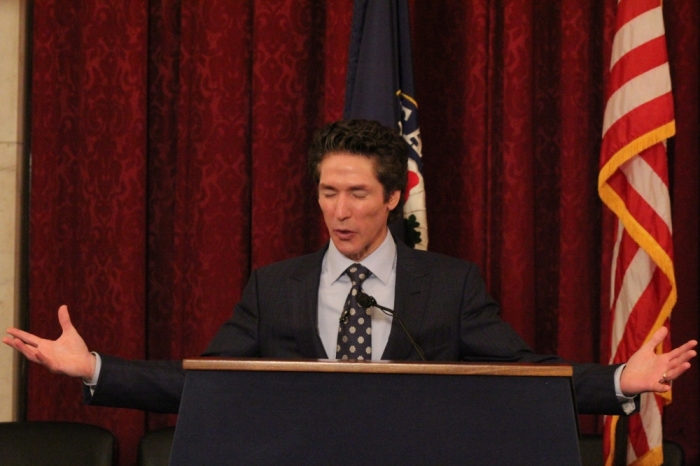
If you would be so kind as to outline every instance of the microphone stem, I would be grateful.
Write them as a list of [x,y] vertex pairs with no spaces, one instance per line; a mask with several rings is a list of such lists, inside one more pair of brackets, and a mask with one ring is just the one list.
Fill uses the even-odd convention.
[[416,343],[403,320],[396,312],[390,309],[383,306],[379,305],[372,299],[372,305],[381,309],[384,313],[393,317],[397,319],[402,327],[405,333],[423,361],[427,361],[423,352],[420,346]]

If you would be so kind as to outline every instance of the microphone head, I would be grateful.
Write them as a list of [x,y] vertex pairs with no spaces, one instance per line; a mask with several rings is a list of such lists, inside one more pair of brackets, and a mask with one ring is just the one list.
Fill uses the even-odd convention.
[[358,304],[365,308],[369,308],[375,306],[377,304],[375,299],[364,292],[360,291],[356,297]]

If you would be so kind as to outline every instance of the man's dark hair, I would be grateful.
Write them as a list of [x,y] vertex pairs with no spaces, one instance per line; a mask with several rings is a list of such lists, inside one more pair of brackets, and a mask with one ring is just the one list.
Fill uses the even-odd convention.
[[377,121],[358,119],[342,120],[326,125],[317,131],[310,146],[308,164],[311,173],[316,183],[320,181],[320,165],[325,157],[332,154],[347,153],[366,157],[375,161],[375,175],[383,187],[385,203],[389,200],[390,194],[397,190],[401,192],[399,204],[389,213],[388,224],[402,216],[404,200],[404,193],[407,181],[408,147],[406,141],[395,131],[382,125]]

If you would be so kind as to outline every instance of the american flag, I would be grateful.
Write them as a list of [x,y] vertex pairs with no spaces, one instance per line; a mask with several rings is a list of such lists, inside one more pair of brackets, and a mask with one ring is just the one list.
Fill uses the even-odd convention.
[[[598,188],[601,199],[617,216],[611,268],[611,300],[610,363],[623,363],[648,340],[659,327],[668,324],[671,311],[676,301],[676,286],[673,267],[672,230],[666,140],[675,134],[672,94],[661,2],[657,0],[619,0],[608,81]],[[640,413],[629,418],[629,431],[626,445],[614,445],[615,433],[619,418],[611,415],[605,418],[605,451],[606,465],[612,465],[616,450],[626,449],[627,464],[642,465],[659,465],[663,463],[662,442],[662,412],[671,395],[642,394]],[[661,346],[670,346],[668,338]]]

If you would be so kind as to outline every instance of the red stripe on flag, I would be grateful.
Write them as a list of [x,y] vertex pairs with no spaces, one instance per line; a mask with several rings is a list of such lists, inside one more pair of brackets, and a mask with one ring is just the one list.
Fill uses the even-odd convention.
[[656,145],[640,154],[639,155],[659,177],[664,183],[668,190],[669,176],[667,160],[665,147],[661,144],[660,145]]
[[618,4],[618,13],[616,17],[616,30],[620,30],[624,25],[638,16],[644,13],[660,6],[659,0],[620,0]]
[[[623,229],[622,236],[620,240],[618,256],[616,266],[615,280],[613,293],[614,299],[612,309],[614,309],[617,304],[617,299],[620,293],[624,277],[633,259],[637,253],[639,248],[638,244],[630,236],[628,232]],[[616,173],[617,176],[620,173]]]
[[629,437],[630,442],[635,452],[635,456],[638,458],[646,453],[650,448],[648,440],[641,416],[631,416],[629,419],[628,429],[630,434]]
[[660,36],[641,45],[621,57],[615,64],[610,71],[610,84],[607,95],[608,98],[627,82],[667,62],[665,36]]
[[615,154],[632,141],[654,130],[661,124],[673,120],[673,103],[671,94],[667,93],[641,105],[629,112],[612,124],[604,136],[603,143],[601,149],[601,167],[611,159]]
[[646,230],[654,236],[659,244],[669,256],[672,255],[672,242],[671,233],[665,222],[637,191],[629,184],[624,176],[616,176],[610,179],[610,185],[626,202],[627,209],[644,228]]

